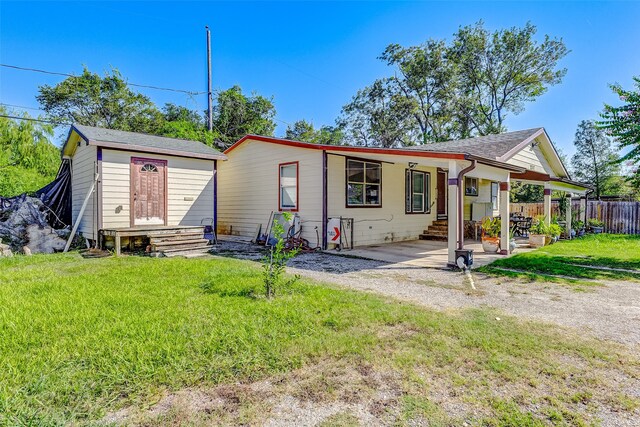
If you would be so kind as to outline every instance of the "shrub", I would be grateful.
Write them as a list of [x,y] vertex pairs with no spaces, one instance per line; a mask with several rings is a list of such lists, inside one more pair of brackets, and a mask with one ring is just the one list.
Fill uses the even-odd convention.
[[[268,299],[275,296],[277,290],[283,287],[289,286],[297,280],[298,276],[284,283],[282,276],[285,270],[287,261],[298,254],[299,248],[289,249],[285,248],[285,238],[288,233],[285,233],[284,227],[276,220],[273,224],[273,228],[274,236],[277,240],[276,244],[271,247],[268,255],[263,258],[263,280],[265,288],[265,294]],[[283,216],[286,221],[290,221],[292,217],[291,213],[287,212],[283,212]]]

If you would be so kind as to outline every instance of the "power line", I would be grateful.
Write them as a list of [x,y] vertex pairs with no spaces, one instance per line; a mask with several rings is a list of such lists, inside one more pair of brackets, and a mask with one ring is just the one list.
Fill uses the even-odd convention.
[[[14,65],[6,64],[0,64],[0,66],[17,70],[24,71],[36,72],[45,74],[62,76],[69,77],[78,77],[78,76],[71,74],[51,71],[26,67],[22,67]],[[137,87],[158,90],[175,92],[188,94],[191,95],[200,95],[208,93],[206,92],[191,91],[171,88],[169,88],[150,85],[146,85],[131,83],[127,82],[127,85]]]
[[40,111],[44,112],[46,110],[39,109],[41,108],[30,107],[12,104],[2,103],[0,103],[0,105],[9,107],[25,109],[31,110]]
[[48,120],[22,117],[10,115],[0,114],[0,117],[19,120],[24,120],[28,121],[39,122],[57,125],[64,125],[68,126],[71,124],[67,123],[61,122],[56,122]]

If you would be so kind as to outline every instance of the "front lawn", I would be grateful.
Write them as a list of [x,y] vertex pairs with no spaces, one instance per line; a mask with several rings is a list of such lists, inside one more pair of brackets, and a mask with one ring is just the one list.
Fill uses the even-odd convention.
[[632,235],[622,235],[598,234],[556,243],[530,252],[518,254],[511,257],[499,259],[477,271],[509,276],[526,277],[536,280],[544,280],[587,283],[584,280],[640,280],[640,236]]
[[[318,406],[335,401],[357,403],[383,422],[404,425],[429,420],[436,425],[469,423],[495,426],[597,423],[603,415],[632,419],[639,414],[636,390],[640,379],[640,362],[620,346],[578,336],[570,332],[535,323],[525,323],[486,309],[446,313],[432,311],[370,295],[301,282],[270,302],[261,297],[260,267],[253,262],[228,259],[160,259],[129,257],[84,260],[75,254],[0,259],[0,425],[33,425],[90,424],[124,410],[127,424],[256,424],[271,416],[273,399],[285,394]],[[166,395],[189,396],[218,387],[216,397],[205,406],[191,405],[186,413],[148,411]],[[268,379],[269,391],[246,392],[249,384]],[[348,411],[327,420],[354,419]],[[391,390],[381,397],[379,390],[385,387]]]

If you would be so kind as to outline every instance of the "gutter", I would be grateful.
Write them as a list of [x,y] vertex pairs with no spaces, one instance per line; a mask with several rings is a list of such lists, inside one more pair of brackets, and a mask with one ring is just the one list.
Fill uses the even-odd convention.
[[471,164],[467,167],[463,169],[458,173],[457,180],[458,187],[457,190],[458,214],[458,232],[457,245],[458,249],[463,249],[464,243],[464,209],[463,202],[464,198],[462,180],[465,174],[475,169],[477,164],[477,159],[471,159]]

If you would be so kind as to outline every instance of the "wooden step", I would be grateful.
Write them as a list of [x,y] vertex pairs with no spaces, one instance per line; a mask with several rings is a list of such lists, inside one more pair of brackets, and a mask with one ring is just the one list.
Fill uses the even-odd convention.
[[446,226],[429,226],[428,229],[423,231],[425,234],[429,232],[430,231],[443,231],[447,232],[448,231],[448,227]]
[[434,221],[433,221],[432,225],[439,226],[447,226],[448,224],[448,220],[436,220]]
[[446,236],[448,235],[448,230],[446,229],[443,230],[439,229],[433,229],[429,228],[429,229],[424,231],[423,234],[439,235]]
[[168,240],[160,242],[153,243],[150,245],[154,248],[162,248],[174,246],[195,245],[197,246],[208,243],[208,239],[201,238],[197,239],[188,239],[172,240]]
[[187,235],[174,237],[160,238],[154,237],[149,239],[149,243],[153,245],[162,245],[166,243],[175,243],[177,244],[185,242],[191,242],[195,241],[206,240],[202,234],[189,234]]
[[202,256],[207,255],[212,246],[208,246],[204,247],[186,249],[182,250],[164,251],[161,253],[166,257],[170,258],[172,257],[183,256],[189,258],[197,256]]
[[447,241],[448,237],[445,235],[425,234],[420,234],[419,237],[420,240],[442,241]]

